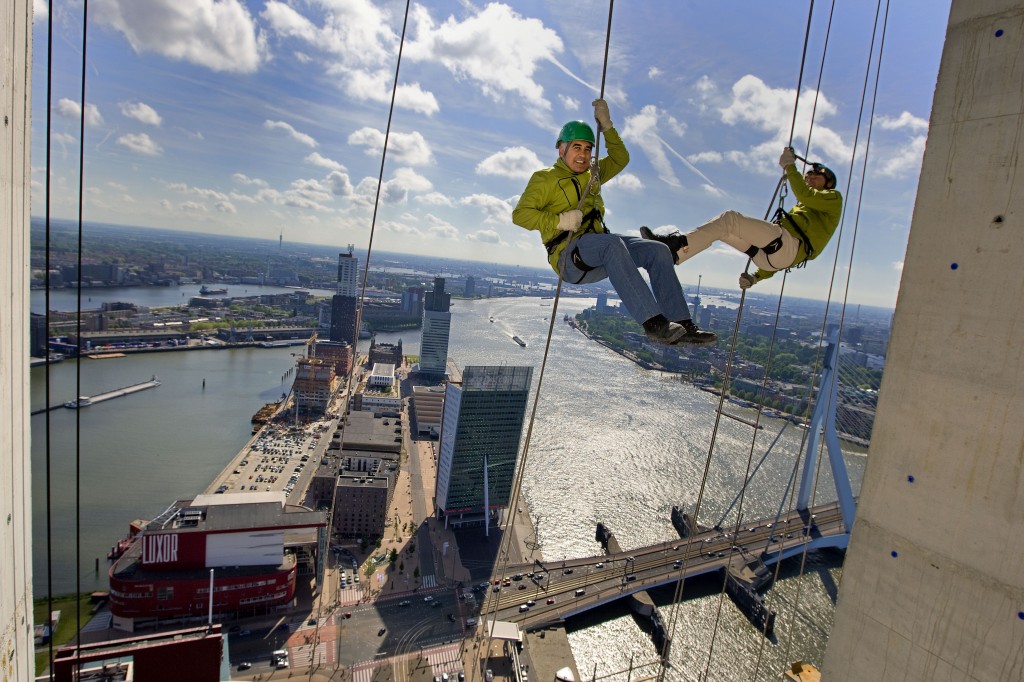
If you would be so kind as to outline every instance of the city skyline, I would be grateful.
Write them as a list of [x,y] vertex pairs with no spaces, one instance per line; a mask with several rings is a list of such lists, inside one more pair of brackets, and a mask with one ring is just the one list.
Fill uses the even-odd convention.
[[[304,243],[367,246],[404,11],[402,3],[262,2],[154,1],[140,7],[118,0],[90,3],[85,133],[85,219],[93,221],[252,236]],[[566,118],[591,118],[590,101],[600,90],[607,5],[586,2],[570,11],[536,2],[475,6],[428,2],[412,6],[373,242],[377,249],[517,265],[544,265],[539,237],[511,224],[510,213],[530,173],[554,161],[553,134]],[[775,162],[789,134],[804,29],[804,8],[786,14],[751,2],[738,12],[664,3],[619,10],[612,21],[605,95],[633,158],[625,172],[606,186],[609,226],[616,232],[634,235],[642,223],[658,229],[688,229],[729,208],[759,216],[779,174]],[[851,166],[854,143],[863,151],[867,132],[857,120],[875,8],[837,8],[819,100],[813,104],[826,13],[815,15],[793,140],[798,149],[837,168],[844,191],[852,169],[847,225],[859,224],[858,251],[851,259],[848,235],[786,285],[797,296],[823,298],[838,254],[838,287],[851,266],[850,299],[891,308],[895,301],[948,7],[915,2],[891,9],[864,198],[858,208],[860,154]],[[34,36],[33,215],[45,213],[46,68],[52,66],[50,211],[59,218],[77,215],[82,17],[78,5],[55,3],[53,65],[46,64],[47,7],[37,0]],[[744,258],[718,248],[678,271],[683,283],[733,288]],[[812,133],[809,127],[811,107],[818,108]]]

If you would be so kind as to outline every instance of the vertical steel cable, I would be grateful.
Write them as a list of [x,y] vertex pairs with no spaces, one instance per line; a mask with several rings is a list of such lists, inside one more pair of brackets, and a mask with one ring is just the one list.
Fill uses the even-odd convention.
[[[84,167],[84,140],[86,113],[87,30],[88,24],[88,0],[83,0],[82,29],[81,88],[80,92],[81,110],[79,130],[79,159],[77,235],[78,235],[76,333],[77,337],[76,384],[75,401],[81,395],[82,345],[82,299],[83,235]],[[75,416],[75,554],[75,566],[76,624],[81,622],[81,445],[81,409],[75,409]],[[81,661],[81,647],[76,645],[75,669],[80,671]]]
[[[376,191],[371,221],[367,251],[356,314],[352,351],[353,355],[346,386],[346,401],[351,400],[353,382],[359,358],[358,353],[358,339],[362,323],[362,315],[368,278],[368,274],[384,172],[387,152],[393,118],[401,64],[407,30],[411,0],[407,0],[404,15],[396,62],[388,115],[382,150]],[[313,660],[315,660],[315,648],[320,636],[321,617],[324,607],[324,599],[318,600],[318,616],[314,633]],[[333,527],[334,506],[332,502],[328,510],[326,529],[329,545]],[[310,681],[317,666],[310,664],[309,669],[309,677]],[[340,411],[339,416],[339,424],[345,417],[345,411]],[[343,448],[345,429],[342,429],[342,442],[338,445]],[[298,406],[296,402],[296,419],[298,415]],[[325,594],[322,588],[321,595]]]
[[[522,455],[513,478],[512,493],[508,509],[516,508],[520,497],[523,477],[526,469],[535,420],[540,398],[562,287],[563,277],[559,274],[552,306],[542,362],[527,428]],[[496,562],[494,575],[503,575],[508,565],[514,522],[506,521],[506,526],[499,544],[498,556],[501,566]],[[604,98],[614,4],[614,0],[609,0],[609,4],[600,90],[600,97]],[[598,124],[594,148],[595,158],[599,158],[600,127]],[[492,644],[493,627],[488,629],[485,645],[485,650],[489,651]],[[493,620],[497,612],[499,599],[493,598],[489,614]],[[473,667],[471,682],[475,682],[478,665]],[[581,207],[586,194],[584,191],[579,206]],[[591,168],[592,180],[596,163]]]
[[[44,212],[45,228],[44,319],[45,329],[44,338],[46,363],[44,372],[45,384],[44,390],[45,458],[45,481],[46,497],[45,502],[47,605],[47,614],[53,613],[53,578],[52,535],[51,422],[49,409],[51,398],[51,365],[49,361],[50,297],[50,248],[51,236],[50,213],[51,183],[51,120],[52,98],[53,0],[48,1],[47,40],[46,120],[45,131],[46,146],[45,153],[45,205]],[[50,636],[47,649],[49,660],[49,680],[53,680],[53,671],[54,637]],[[31,31],[31,24],[27,29]]]

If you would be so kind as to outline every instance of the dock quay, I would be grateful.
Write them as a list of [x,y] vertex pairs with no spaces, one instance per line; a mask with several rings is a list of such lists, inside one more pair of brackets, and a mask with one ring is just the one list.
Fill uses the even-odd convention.
[[116,398],[132,394],[141,391],[158,386],[162,383],[154,376],[148,381],[147,381],[91,396],[81,396],[77,399],[68,401],[64,403],[64,407],[71,409],[78,409]]

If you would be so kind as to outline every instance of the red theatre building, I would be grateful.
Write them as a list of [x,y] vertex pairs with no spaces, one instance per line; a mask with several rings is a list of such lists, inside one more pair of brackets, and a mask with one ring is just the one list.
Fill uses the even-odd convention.
[[213,572],[213,613],[260,613],[293,600],[298,575],[318,574],[316,561],[325,542],[326,524],[325,513],[286,503],[283,492],[262,492],[258,493],[201,495],[191,500],[179,500],[143,528],[109,570],[110,597],[114,628],[131,631],[142,623],[169,619],[207,616],[210,606],[211,568]]

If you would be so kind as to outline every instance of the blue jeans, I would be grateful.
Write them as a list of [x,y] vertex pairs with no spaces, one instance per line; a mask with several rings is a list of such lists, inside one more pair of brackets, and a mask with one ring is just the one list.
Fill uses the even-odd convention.
[[[691,318],[674,266],[674,256],[666,245],[656,241],[605,233],[585,233],[571,241],[560,256],[559,269],[563,280],[572,283],[589,283],[608,278],[629,313],[639,324],[659,314],[663,314],[669,321],[687,320]],[[573,263],[575,251],[582,262],[593,270],[585,271]],[[644,268],[648,273],[651,283],[650,288],[637,269]]]

